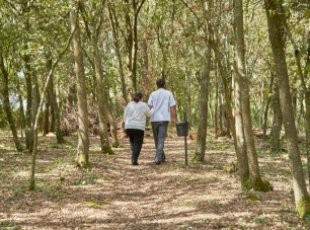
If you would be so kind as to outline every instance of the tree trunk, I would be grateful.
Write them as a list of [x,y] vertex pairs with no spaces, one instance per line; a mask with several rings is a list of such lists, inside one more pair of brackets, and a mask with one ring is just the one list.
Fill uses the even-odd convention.
[[[303,217],[310,214],[310,199],[307,192],[300,154],[298,143],[298,138],[296,130],[292,100],[290,89],[289,80],[285,56],[285,48],[281,34],[283,26],[282,21],[282,14],[281,10],[282,4],[282,0],[265,0],[265,6],[269,29],[269,36],[272,48],[277,74],[279,79],[278,83],[279,83],[280,100],[284,123],[287,141],[287,146],[289,157],[291,173],[296,206],[300,216]],[[273,14],[269,14],[272,10]]]
[[214,139],[218,139],[217,131],[218,127],[218,119],[217,121],[218,115],[218,82],[217,69],[215,66],[215,105],[214,112],[215,110],[214,115],[214,130],[215,134]]
[[263,127],[263,123],[264,119],[263,119],[265,99],[264,101],[264,92],[265,82],[263,82],[261,86],[260,97],[260,103],[261,107],[260,105],[259,118],[259,127],[261,128]]
[[54,108],[52,105],[50,93],[49,96],[49,102],[51,106],[50,109],[51,107],[51,121],[50,130],[48,131],[53,132],[55,132],[56,128],[56,121],[55,123],[56,119],[56,116]]
[[32,110],[31,108],[32,114],[31,113],[32,119],[32,134],[33,132],[33,127],[35,122],[37,110],[38,110],[39,100],[40,100],[38,87],[37,76],[35,71],[33,71],[32,78]]
[[247,153],[248,161],[250,176],[249,183],[249,187],[255,190],[260,191],[270,191],[269,182],[264,181],[261,179],[255,144],[252,128],[250,102],[249,90],[247,74],[246,70],[245,57],[244,31],[243,24],[243,0],[236,0],[234,13],[235,43],[236,54],[235,58],[236,62],[237,70],[236,76],[238,79],[240,86],[241,105],[242,111],[242,117],[244,136]]
[[234,108],[235,120],[236,131],[237,145],[237,159],[239,166],[239,173],[241,184],[241,188],[245,190],[249,189],[250,188],[249,183],[249,169],[247,152],[245,143],[244,130],[242,118],[242,110],[241,99],[240,86],[239,77],[235,75],[239,74],[238,73],[237,60],[234,60],[235,77],[234,81],[235,87],[234,91],[235,95],[235,101],[234,99],[235,104]]
[[[205,31],[206,48],[205,53],[204,67],[200,83],[200,113],[199,120],[198,137],[196,145],[196,149],[194,157],[194,160],[204,162],[206,145],[207,127],[208,102],[209,79],[211,62],[211,49],[208,43],[208,38],[210,35]],[[209,4],[203,0],[201,0],[201,4],[202,4],[205,22],[205,26],[207,26],[207,20],[210,16],[208,15],[210,14],[209,10],[212,6],[212,2],[210,0]]]
[[266,108],[264,113],[264,117],[263,134],[263,140],[266,140],[267,122],[269,109],[269,106],[272,98],[271,94],[272,95],[273,84],[274,78],[272,71],[271,72],[271,81],[269,90],[269,94],[267,103]]
[[273,105],[273,112],[274,116],[273,121],[273,127],[270,136],[271,147],[277,150],[280,148],[280,137],[282,126],[282,119],[283,121],[282,115],[280,102],[279,93],[278,78],[276,75],[274,80],[273,99],[272,98]]
[[[78,149],[77,153],[78,159],[78,165],[82,168],[89,168],[89,160],[88,162],[89,148],[88,118],[87,101],[87,96],[86,89],[84,68],[83,57],[81,46],[80,34],[79,27],[72,39],[74,56],[75,60],[76,80],[77,85],[78,105],[79,128],[78,131]],[[71,5],[71,31],[73,31],[75,26],[76,17],[78,17],[78,15]]]
[[302,114],[303,106],[304,95],[304,91],[302,89],[299,91],[299,95],[297,103],[295,122],[296,127],[297,131],[297,135],[299,134],[300,124],[300,119]]
[[45,103],[44,114],[44,135],[48,134],[49,130],[49,105],[50,107],[49,103],[48,94],[47,92]]
[[30,56],[28,53],[28,40],[27,36],[29,29],[30,31],[29,17],[27,14],[28,10],[27,1],[25,1],[22,6],[22,10],[25,17],[24,23],[23,25],[25,33],[24,34],[25,36],[23,40],[23,48],[26,52],[26,54],[22,57],[24,64],[24,72],[26,87],[27,97],[26,118],[26,128],[25,132],[26,136],[26,149],[30,152],[32,152],[33,143],[32,124],[31,112],[32,104],[32,89],[30,60]]
[[30,59],[29,55],[25,55],[23,61],[24,59],[25,67],[25,74],[24,72],[26,84],[27,98],[26,117],[26,147],[30,153],[31,152],[32,152],[33,143],[32,124],[32,110],[31,112],[32,106],[32,83],[31,76]]
[[191,123],[192,118],[191,109],[191,92],[190,75],[191,74],[190,69],[189,71],[187,67],[186,69],[185,84],[185,98],[187,107],[186,111],[187,113],[187,118],[190,123],[189,124],[189,128],[190,128],[192,124]]
[[[128,104],[128,99],[127,95],[125,78],[124,74],[123,69],[122,57],[119,45],[118,34],[117,32],[118,22],[116,14],[114,8],[112,8],[109,4],[108,7],[110,22],[112,30],[113,39],[114,45],[115,50],[118,61],[118,70],[121,82],[122,89],[122,93],[125,103]],[[114,20],[113,18],[114,15]],[[114,21],[115,18],[115,23]]]
[[1,52],[0,55],[0,66],[3,78],[3,85],[2,90],[3,100],[3,104],[9,124],[13,137],[14,142],[16,150],[21,153],[23,149],[18,137],[17,134],[16,128],[14,123],[14,119],[12,115],[9,98],[9,86],[8,73],[4,65],[2,54]]
[[[199,116],[198,135],[198,139],[197,139],[195,155],[194,157],[196,161],[204,162],[206,145],[207,127],[208,102],[209,79],[210,72],[211,56],[211,51],[210,47],[207,43],[206,46],[206,58],[204,66],[204,70],[201,77],[200,88],[200,102],[199,100],[200,108]],[[204,1],[202,1],[203,3],[203,7],[206,7],[204,3]]]
[[67,94],[66,103],[66,113],[69,114],[72,112],[73,104],[74,100],[75,88],[75,83],[74,85],[75,79],[74,62],[74,60],[72,60],[72,64],[70,61],[69,65],[68,82]]
[[181,120],[180,110],[179,105],[178,96],[176,88],[176,85],[174,81],[173,95],[175,95],[176,108],[176,112],[177,120],[178,121],[180,122]]
[[23,131],[25,128],[25,117],[24,112],[23,101],[22,97],[21,92],[19,81],[19,80],[18,78],[17,87],[18,92],[19,108],[20,123],[21,133],[21,137],[23,137]]
[[106,118],[105,114],[108,114],[110,123],[112,127],[113,146],[117,147],[119,144],[117,137],[116,127],[115,122],[112,116],[105,90],[103,82],[103,77],[101,61],[98,50],[98,40],[97,42],[98,36],[97,31],[99,32],[100,27],[96,30],[96,25],[92,25],[93,29],[93,32],[91,36],[91,42],[92,54],[94,61],[96,75],[97,95],[98,93],[97,100],[97,104],[99,112],[99,118],[100,136],[102,153],[114,154],[114,153],[109,144],[109,142],[106,122]]
[[[56,137],[58,143],[60,144],[65,142],[64,138],[62,136],[60,127],[61,121],[60,117],[60,113],[58,105],[54,91],[53,83],[53,79],[51,79],[49,84],[48,87],[49,102],[50,102],[52,109],[52,114],[54,114],[55,121],[55,125]],[[52,65],[52,58],[50,53],[49,52],[46,56],[46,72],[49,73],[51,69]],[[52,124],[53,126],[53,121]]]
[[222,98],[223,100],[222,91],[219,95],[219,103],[220,101],[219,108],[219,126],[220,136],[223,136],[223,107]]

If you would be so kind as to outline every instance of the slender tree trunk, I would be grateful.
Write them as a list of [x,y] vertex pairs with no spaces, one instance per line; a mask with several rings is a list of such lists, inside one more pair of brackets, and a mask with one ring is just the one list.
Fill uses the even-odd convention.
[[30,30],[29,17],[27,13],[29,10],[27,4],[28,1],[24,1],[23,5],[22,6],[22,10],[25,18],[23,26],[24,28],[25,34],[24,32],[25,37],[23,41],[23,48],[26,52],[26,54],[22,57],[24,64],[24,72],[26,87],[27,97],[26,118],[26,128],[25,132],[26,136],[26,149],[30,152],[32,152],[33,143],[32,124],[31,112],[32,104],[32,94],[31,73],[30,60],[30,56],[28,53],[28,44],[27,31],[29,31]]
[[259,115],[259,127],[262,128],[263,126],[264,116],[263,118],[264,110],[264,103],[265,105],[264,101],[265,103],[264,96],[264,92],[265,82],[263,82],[261,86],[260,97],[260,106],[261,104]]
[[[54,91],[53,83],[53,79],[52,78],[48,86],[49,101],[51,105],[52,109],[52,114],[54,114],[56,137],[58,143],[60,144],[65,142],[64,137],[63,139],[60,127],[61,121],[60,117],[60,113],[58,105]],[[46,72],[49,73],[51,69],[52,65],[52,58],[50,53],[46,55]],[[53,121],[52,124],[53,126]]]
[[48,134],[49,130],[49,105],[50,107],[49,103],[48,94],[47,92],[45,103],[44,114],[44,135]]
[[32,132],[33,134],[33,129],[36,117],[36,115],[38,108],[40,98],[39,97],[39,92],[38,87],[37,76],[35,71],[33,71],[32,78],[32,110],[31,108],[32,114],[31,113],[32,121]]
[[215,110],[214,115],[214,125],[215,139],[218,139],[217,131],[218,127],[218,82],[217,69],[215,66],[215,105],[214,112]]
[[[279,84],[280,100],[284,123],[287,141],[287,146],[289,157],[291,173],[296,206],[300,216],[303,217],[310,214],[310,199],[307,191],[300,154],[298,143],[298,138],[296,130],[292,100],[290,89],[289,80],[285,56],[285,52],[283,40],[281,35],[283,26],[282,21],[282,14],[281,10],[282,4],[282,0],[265,0],[265,6],[269,29],[269,36],[271,44],[276,67],[277,74],[279,79]],[[275,13],[270,14],[271,11]]]
[[74,60],[73,59],[71,64],[71,61],[69,65],[68,83],[67,93],[66,104],[66,113],[69,114],[72,112],[73,104],[74,100],[75,88],[75,83],[74,85],[75,79],[74,62]]
[[[206,47],[205,54],[204,67],[200,83],[200,107],[198,135],[198,137],[196,145],[196,149],[195,153],[194,160],[199,160],[197,161],[203,162],[205,157],[206,139],[207,131],[207,125],[208,103],[208,96],[209,84],[209,80],[211,61],[211,49],[209,44],[208,43],[208,38],[210,35],[205,32]],[[207,28],[207,20],[210,16],[210,11],[209,11],[212,5],[212,3],[210,0],[209,4],[203,0],[201,0],[201,2],[203,9],[205,21],[205,25]]]
[[[117,30],[118,22],[116,14],[114,8],[113,8],[109,5],[108,7],[110,22],[112,30],[113,39],[114,45],[115,50],[118,61],[118,70],[121,82],[122,89],[122,93],[125,103],[128,104],[128,100],[126,88],[125,76],[123,70],[122,56],[121,53],[119,45],[118,35]],[[113,18],[114,15],[114,20]],[[115,23],[114,21],[115,18]]]
[[237,145],[237,158],[239,166],[239,172],[241,184],[241,188],[245,190],[249,189],[250,188],[249,181],[250,174],[249,173],[249,169],[247,152],[245,143],[244,130],[242,118],[242,110],[241,99],[240,86],[239,77],[236,76],[238,73],[236,55],[235,57],[234,64],[235,74],[235,78],[234,83],[235,87],[234,91],[235,95],[235,101],[234,99],[235,104],[234,108],[235,120],[236,131]]
[[25,67],[25,74],[24,72],[26,84],[27,98],[26,118],[26,147],[30,153],[31,152],[32,152],[33,141],[32,128],[32,103],[32,89],[31,70],[29,62],[30,62],[30,58],[29,55],[25,55],[24,57]]
[[222,100],[223,96],[222,95],[222,91],[219,95],[219,103],[220,101],[219,110],[219,124],[220,136],[223,136],[223,105]]
[[[88,116],[87,103],[87,97],[85,79],[83,59],[83,56],[81,47],[80,32],[78,28],[72,40],[75,61],[76,79],[77,84],[78,106],[79,127],[78,132],[78,150],[77,154],[78,158],[78,164],[82,168],[89,168],[89,163],[88,159],[89,149]],[[71,5],[71,31],[73,31],[75,26],[76,17],[78,17],[78,15]]]
[[212,102],[212,94],[213,96],[212,92],[212,88],[210,87],[211,89],[209,91],[209,97],[208,102],[209,102],[208,104],[210,113],[210,117],[209,122],[211,126],[213,121],[214,123],[214,117],[212,105],[211,100]]
[[3,99],[3,103],[9,125],[12,133],[15,146],[15,147],[18,152],[22,152],[23,149],[21,144],[17,135],[17,131],[14,123],[14,119],[12,115],[9,98],[9,84],[8,73],[4,65],[3,56],[2,58],[2,53],[0,53],[0,68],[2,73],[3,79],[3,85],[1,91],[2,91]]
[[296,113],[295,122],[296,127],[297,131],[297,135],[299,134],[300,124],[300,119],[302,114],[303,106],[304,95],[304,91],[301,89],[299,92],[299,97],[298,97]]
[[101,61],[98,50],[97,46],[98,40],[97,42],[98,36],[97,31],[99,32],[93,24],[93,32],[91,36],[91,41],[92,55],[94,59],[95,70],[96,74],[97,95],[97,104],[99,112],[99,118],[100,136],[102,153],[114,154],[114,153],[109,144],[105,112],[110,117],[109,121],[112,126],[112,130],[113,144],[116,148],[119,144],[117,137],[116,127],[114,119],[110,120],[112,115],[111,114],[110,109],[103,82],[103,77]]
[[247,74],[246,70],[245,57],[244,31],[243,24],[243,0],[236,0],[234,9],[235,37],[236,60],[237,70],[238,70],[236,76],[238,79],[240,86],[241,105],[242,111],[242,117],[244,136],[247,153],[249,168],[250,175],[249,186],[250,187],[258,191],[270,191],[269,182],[266,182],[261,179],[258,161],[255,145],[254,136],[252,130],[252,128],[250,102],[249,90]]
[[263,133],[263,140],[266,140],[267,122],[269,109],[269,106],[272,98],[271,94],[272,95],[273,84],[274,78],[272,71],[271,74],[271,81],[269,91],[269,95],[266,107],[264,114],[264,118]]
[[272,101],[273,105],[273,112],[274,116],[273,121],[273,127],[270,136],[271,147],[278,150],[280,147],[280,137],[282,125],[282,119],[283,121],[281,108],[279,94],[278,78],[279,77],[275,76],[274,83],[273,97]]
[[50,93],[49,95],[49,104],[50,102],[51,108],[50,106],[51,114],[51,119],[50,130],[48,131],[53,132],[55,132],[56,127],[56,123],[55,121],[56,117],[54,108],[51,104],[52,104],[51,99]]
[[[187,67],[186,70],[187,68],[186,72],[185,81],[185,98],[184,98],[186,101],[187,109],[186,107],[187,118],[189,122],[192,120],[191,107],[191,92],[190,75],[191,74],[190,69],[189,71]],[[191,123],[190,122],[189,125],[189,129],[191,125]]]
[[[304,84],[304,88],[306,88],[305,93],[306,111],[306,133],[307,151],[307,168],[308,172],[309,188],[310,186],[310,88],[305,85]],[[304,80],[307,79],[308,79],[310,64],[310,31],[308,34],[308,46],[306,62],[304,73]]]
[[19,78],[17,84],[18,95],[19,105],[20,122],[21,128],[20,126],[21,130],[21,137],[23,137],[23,131],[25,128],[25,117],[24,112],[23,101],[22,97],[21,92],[19,81]]
[[176,106],[176,111],[177,121],[181,122],[179,121],[181,121],[180,110],[179,105],[178,96],[176,88],[175,82],[174,81],[174,85],[175,87],[172,89],[174,90],[173,93],[175,98]]
[[36,163],[37,145],[38,137],[37,139],[37,134],[38,124],[41,113],[41,109],[43,105],[44,99],[45,94],[46,96],[48,86],[51,79],[52,79],[53,73],[58,63],[68,48],[73,37],[78,27],[78,23],[77,19],[75,23],[75,27],[72,31],[65,48],[59,55],[57,59],[53,65],[50,71],[47,76],[46,82],[42,91],[41,96],[40,102],[38,108],[33,131],[34,136],[33,138],[34,140],[32,158],[32,163],[30,181],[29,186],[29,190],[34,190],[35,188],[35,169]]
[[[206,46],[206,54],[205,56],[206,58],[204,66],[204,70],[201,77],[200,87],[200,99],[199,103],[200,105],[199,120],[198,133],[198,137],[196,145],[196,150],[194,158],[199,161],[203,162],[205,157],[206,140],[207,132],[207,123],[208,105],[208,101],[209,79],[210,70],[211,58],[211,51],[210,47],[207,43]],[[204,8],[204,1],[203,2],[202,0]]]

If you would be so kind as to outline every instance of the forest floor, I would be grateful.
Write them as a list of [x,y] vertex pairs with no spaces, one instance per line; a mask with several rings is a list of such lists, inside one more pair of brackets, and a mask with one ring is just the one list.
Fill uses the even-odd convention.
[[[154,143],[152,137],[146,137],[139,160],[140,166],[130,166],[129,139],[122,140],[123,148],[114,149],[116,156],[100,154],[99,137],[90,136],[90,156],[91,170],[80,170],[75,165],[77,136],[66,137],[70,144],[57,145],[55,137],[39,137],[39,141],[36,172],[36,191],[27,191],[31,162],[31,155],[15,153],[12,140],[2,130],[0,137],[0,229],[76,229],[142,229],[305,229],[309,229],[310,219],[300,219],[295,208],[291,186],[291,178],[287,152],[276,152],[270,148],[267,142],[256,139],[262,178],[271,182],[273,188],[272,192],[241,191],[237,172],[227,173],[223,172],[225,165],[236,162],[236,158],[232,140],[224,138],[214,141],[210,135],[207,143],[206,164],[201,164],[189,162],[189,167],[184,167],[184,139],[176,136],[175,132],[169,132],[165,147],[167,162],[160,165],[154,165]],[[188,141],[189,147],[189,159],[192,159],[195,141]],[[302,155],[304,164],[306,155]],[[301,144],[303,151],[305,146]]]

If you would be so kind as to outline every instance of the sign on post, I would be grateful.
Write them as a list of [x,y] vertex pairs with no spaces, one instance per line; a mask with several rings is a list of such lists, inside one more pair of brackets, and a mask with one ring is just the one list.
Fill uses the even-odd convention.
[[189,123],[186,118],[186,114],[184,111],[184,121],[182,122],[176,122],[177,136],[184,136],[185,146],[185,166],[189,165],[188,164],[187,161],[188,163],[187,150],[187,143],[188,129],[188,125]]

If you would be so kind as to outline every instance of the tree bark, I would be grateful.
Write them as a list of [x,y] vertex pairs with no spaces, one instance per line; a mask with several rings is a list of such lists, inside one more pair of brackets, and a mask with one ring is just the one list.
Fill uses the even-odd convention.
[[[118,23],[117,17],[114,9],[112,6],[108,5],[109,17],[112,30],[113,40],[115,50],[118,61],[118,70],[121,82],[122,89],[122,93],[125,103],[128,104],[128,99],[127,95],[126,86],[125,77],[123,69],[122,57],[119,44],[118,35],[117,31]],[[113,18],[114,15],[114,19]]]
[[32,121],[32,134],[33,132],[33,128],[36,116],[36,115],[38,108],[40,98],[39,95],[38,83],[37,79],[37,75],[35,71],[33,71],[32,76],[32,110],[31,108],[32,114],[31,113]]
[[282,125],[282,119],[283,121],[281,107],[280,103],[279,92],[278,80],[278,76],[275,76],[274,82],[273,97],[272,101],[273,105],[273,115],[274,113],[273,122],[273,127],[271,131],[270,138],[271,147],[277,150],[280,148],[280,137]]
[[[57,101],[56,96],[54,92],[53,85],[53,79],[51,79],[49,84],[48,87],[49,101],[51,105],[55,120],[55,129],[57,142],[60,144],[65,143],[65,141],[62,135],[60,127],[61,121],[60,117],[60,113]],[[50,53],[49,52],[46,56],[46,72],[49,73],[51,69],[52,65],[52,58]]]
[[[206,43],[205,54],[204,67],[200,82],[200,113],[199,120],[198,137],[196,145],[196,149],[194,159],[196,161],[204,162],[205,154],[206,142],[207,128],[208,100],[209,80],[211,61],[211,49],[209,43],[208,45],[208,40],[210,35],[205,32],[205,39]],[[201,0],[201,4],[202,4],[205,22],[205,26],[207,27],[207,19],[211,16],[208,14],[213,2],[209,1],[209,4],[203,0]]]
[[247,74],[246,70],[245,57],[244,31],[243,24],[243,0],[235,0],[234,18],[235,38],[235,48],[236,52],[235,54],[236,71],[236,76],[240,85],[240,92],[242,113],[242,119],[244,136],[249,168],[250,175],[249,182],[249,188],[259,191],[270,191],[269,182],[266,182],[261,179],[259,167],[255,145],[254,136],[252,130],[250,103],[249,90]]
[[49,104],[48,93],[47,93],[45,102],[44,115],[44,135],[48,134],[49,130],[49,109],[50,105]]
[[73,59],[71,64],[71,61],[69,64],[68,82],[67,94],[66,103],[66,113],[69,114],[72,112],[73,104],[74,100],[75,88],[74,79],[75,81],[74,61]]
[[267,103],[266,108],[264,113],[264,117],[263,132],[263,140],[267,140],[266,139],[267,123],[268,117],[269,108],[272,97],[271,95],[272,95],[273,84],[274,80],[274,76],[271,70],[271,81],[269,90],[269,94]]
[[22,98],[20,86],[19,80],[18,78],[17,86],[18,94],[19,106],[20,122],[21,128],[20,126],[21,130],[21,137],[23,137],[23,131],[25,128],[25,117],[23,104],[23,100]]
[[214,139],[218,139],[217,128],[218,130],[218,80],[217,71],[217,67],[215,67],[215,105],[214,112],[215,110],[214,115],[214,130],[215,134]]
[[[92,27],[91,32],[88,28],[88,21],[84,16],[84,21],[86,25],[86,30],[87,34],[91,41],[93,60],[96,76],[98,98],[97,103],[98,101],[99,117],[99,122],[101,123],[100,128],[102,133],[101,137],[102,146],[102,150],[110,154],[114,154],[109,145],[109,140],[103,136],[107,136],[108,135],[103,133],[108,128],[105,128],[106,124],[105,115],[106,115],[109,122],[111,126],[111,131],[112,135],[113,143],[112,142],[113,147],[118,147],[119,143],[117,135],[117,131],[116,124],[109,105],[107,94],[105,90],[103,79],[103,75],[101,61],[99,54],[98,48],[97,47],[99,32],[100,27],[102,23],[102,19],[101,15],[98,15],[99,19],[98,25],[93,17],[90,22]],[[97,11],[96,10],[96,5],[97,4],[93,3],[92,8],[93,12]],[[99,114],[104,112],[105,114]]]
[[51,102],[51,98],[49,93],[49,102],[51,106],[50,105],[51,117],[50,131],[49,129],[50,132],[55,132],[56,128],[56,116],[54,108],[51,104],[52,104]]
[[4,63],[2,53],[0,53],[0,68],[2,73],[3,79],[2,93],[3,97],[3,104],[6,114],[9,124],[13,137],[14,142],[16,150],[19,152],[22,152],[23,150],[22,146],[17,135],[17,131],[14,123],[14,119],[12,114],[11,109],[9,98],[9,84],[8,73],[4,65]]
[[174,81],[173,95],[175,95],[176,108],[176,112],[177,120],[178,121],[180,122],[181,120],[180,109],[178,97],[176,86],[175,82]]
[[304,95],[304,91],[301,89],[299,92],[299,96],[297,102],[296,111],[295,124],[297,131],[297,135],[299,134],[300,124],[300,119],[302,114],[303,106]]
[[239,79],[236,75],[238,74],[237,64],[235,59],[234,64],[235,73],[235,78],[234,83],[235,87],[234,91],[235,95],[235,101],[234,99],[235,104],[234,108],[235,120],[236,131],[237,143],[237,158],[239,166],[240,171],[239,172],[241,184],[241,188],[247,190],[245,189],[249,189],[249,169],[247,152],[245,143],[244,130],[242,118],[242,108],[241,101],[240,84]]
[[[274,60],[275,60],[276,69],[279,80],[279,84],[280,100],[284,123],[287,141],[287,146],[289,157],[290,167],[292,175],[292,181],[296,206],[300,216],[303,217],[310,214],[310,199],[307,192],[300,154],[298,143],[298,138],[296,130],[292,100],[290,89],[289,80],[285,56],[285,52],[283,40],[281,35],[283,26],[282,21],[282,13],[281,9],[282,5],[282,0],[264,0],[266,11],[269,30],[269,37],[272,48]],[[274,12],[271,15],[270,12]]]
[[[77,154],[78,158],[77,163],[82,168],[89,168],[89,162],[88,158],[89,152],[89,144],[88,121],[87,98],[84,69],[83,56],[81,47],[80,32],[78,27],[76,32],[73,37],[72,42],[75,61],[76,79],[77,86],[78,106],[79,127],[78,132],[78,149]],[[75,27],[75,21],[78,20],[78,15],[71,5],[70,15],[71,13],[71,31],[73,31]],[[79,28],[79,23],[77,25]]]
[[25,36],[23,40],[23,48],[26,52],[26,54],[24,54],[22,58],[24,63],[24,72],[26,87],[27,97],[26,118],[26,128],[25,132],[26,136],[26,149],[30,152],[32,152],[33,144],[32,122],[31,114],[33,113],[31,112],[32,106],[32,88],[31,73],[30,60],[30,56],[28,53],[28,43],[27,45],[28,40],[27,36],[29,29],[30,31],[29,16],[28,17],[27,13],[29,10],[27,4],[28,1],[24,1],[22,5],[22,11],[25,18],[23,26],[25,28],[23,28],[25,32],[24,34]]
[[[208,109],[208,101],[209,79],[210,72],[211,56],[211,50],[209,44],[206,44],[206,59],[204,65],[204,69],[201,77],[200,88],[200,99],[199,103],[200,105],[199,120],[198,133],[198,137],[196,145],[196,149],[195,153],[194,160],[199,160],[200,162],[204,162],[205,158],[206,141],[207,131],[207,123],[208,117],[207,119]],[[202,1],[204,9],[206,7],[204,1],[205,0]]]
[[[73,29],[69,38],[66,45],[65,49],[61,52],[56,60],[47,76],[47,78],[42,92],[41,95],[40,103],[39,104],[35,121],[34,126],[33,134],[34,134],[33,138],[34,140],[32,158],[31,175],[30,177],[29,190],[34,190],[35,188],[35,167],[36,163],[37,145],[37,133],[39,118],[41,114],[41,109],[43,105],[44,99],[45,94],[46,96],[48,86],[51,79],[52,79],[53,73],[58,63],[68,48],[73,37],[78,27],[78,21],[76,20],[74,29]],[[71,5],[71,10],[74,11],[72,7]]]
[[[111,113],[110,107],[108,103],[108,98],[107,98],[103,81],[103,74],[102,70],[101,59],[99,55],[98,46],[98,40],[99,30],[101,25],[100,21],[98,27],[93,19],[91,19],[92,34],[90,34],[92,54],[94,62],[95,70],[96,74],[97,96],[97,104],[99,112],[99,122],[100,132],[101,148],[103,153],[114,154],[114,153],[109,144],[106,121],[106,114],[108,115],[109,121],[111,125],[112,130],[113,146],[116,147],[119,145],[116,129],[116,125]],[[94,11],[97,6],[93,5]],[[100,14],[100,20],[102,20],[102,16]]]

